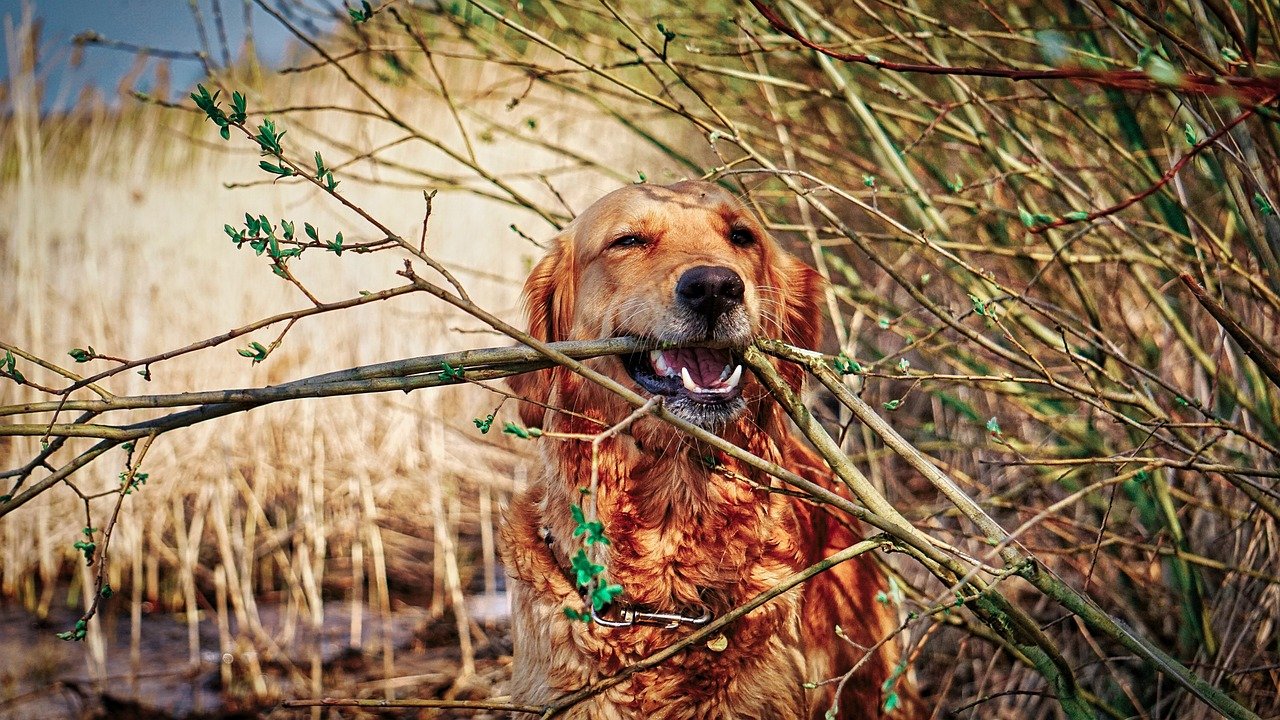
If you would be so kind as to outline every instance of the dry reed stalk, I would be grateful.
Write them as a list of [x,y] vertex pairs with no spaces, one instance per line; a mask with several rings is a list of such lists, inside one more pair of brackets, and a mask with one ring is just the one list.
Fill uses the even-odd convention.
[[359,480],[353,475],[348,478],[348,494],[352,498],[351,523],[357,529],[352,534],[350,545],[351,573],[349,646],[358,649],[364,649],[363,628],[365,571],[364,544],[360,529],[365,523],[361,505],[357,501],[361,497]]
[[483,587],[485,596],[494,596],[497,592],[497,561],[495,537],[495,519],[492,508],[492,492],[489,486],[483,485],[479,488],[478,503],[478,520],[480,529],[483,579]]
[[[359,494],[365,522],[361,529],[370,545],[374,572],[371,593],[371,601],[375,602],[380,622],[381,644],[380,643],[383,674],[386,678],[395,677],[395,649],[390,632],[391,612],[386,555],[381,531],[378,525],[378,512],[374,500],[371,478],[366,470],[357,474],[359,482]],[[395,700],[394,688],[387,685],[384,689],[384,699]]]
[[436,541],[443,556],[445,583],[449,605],[453,610],[456,627],[459,635],[459,647],[461,654],[461,672],[463,676],[474,674],[475,670],[474,651],[472,647],[469,618],[458,570],[457,550],[448,515],[445,511],[441,483],[437,480],[434,482],[430,481],[430,513],[436,526]]
[[233,661],[236,649],[232,639],[228,607],[228,600],[227,577],[224,564],[220,564],[214,568],[216,621],[219,639],[219,674],[222,687],[231,689],[233,680]]
[[[139,692],[142,655],[141,648],[143,596],[144,580],[143,541],[133,542],[130,557],[131,574],[130,591],[130,631],[129,654],[129,678],[131,695],[136,698]],[[148,531],[144,524],[136,530],[140,536]]]

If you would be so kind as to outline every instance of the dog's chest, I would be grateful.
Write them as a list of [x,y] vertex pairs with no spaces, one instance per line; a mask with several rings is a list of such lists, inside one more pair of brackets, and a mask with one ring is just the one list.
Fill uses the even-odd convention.
[[611,542],[608,558],[608,572],[612,581],[621,584],[632,601],[656,606],[704,606],[720,614],[776,584],[799,567],[801,560],[795,541],[795,522],[789,506],[733,477],[699,468],[679,470],[690,476],[675,482],[654,482],[648,477],[619,478],[612,486],[600,488],[599,512]]

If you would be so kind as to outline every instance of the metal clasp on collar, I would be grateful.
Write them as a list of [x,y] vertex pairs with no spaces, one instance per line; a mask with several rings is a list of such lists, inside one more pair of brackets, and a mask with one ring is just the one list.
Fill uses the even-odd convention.
[[709,609],[704,608],[702,614],[696,617],[691,617],[675,613],[649,612],[640,611],[630,607],[619,608],[618,614],[620,619],[615,621],[604,618],[596,610],[593,604],[588,602],[592,620],[604,627],[616,628],[640,625],[660,627],[666,629],[676,629],[682,624],[697,626],[704,625],[712,619],[712,615]]

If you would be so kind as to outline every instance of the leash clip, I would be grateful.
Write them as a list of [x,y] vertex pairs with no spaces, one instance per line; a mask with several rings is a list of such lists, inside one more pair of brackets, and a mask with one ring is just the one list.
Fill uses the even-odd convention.
[[676,629],[683,624],[695,626],[704,625],[712,619],[711,610],[704,608],[700,616],[692,617],[676,613],[648,612],[640,611],[630,607],[620,608],[618,612],[619,620],[610,620],[597,613],[593,603],[588,602],[590,614],[593,621],[604,627],[615,628],[634,626],[638,625],[660,627],[664,629]]

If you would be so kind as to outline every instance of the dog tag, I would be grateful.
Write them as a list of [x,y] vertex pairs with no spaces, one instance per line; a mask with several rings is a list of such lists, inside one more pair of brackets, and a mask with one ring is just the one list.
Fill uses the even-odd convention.
[[715,652],[723,652],[728,646],[728,639],[723,633],[719,633],[706,642],[706,647]]

